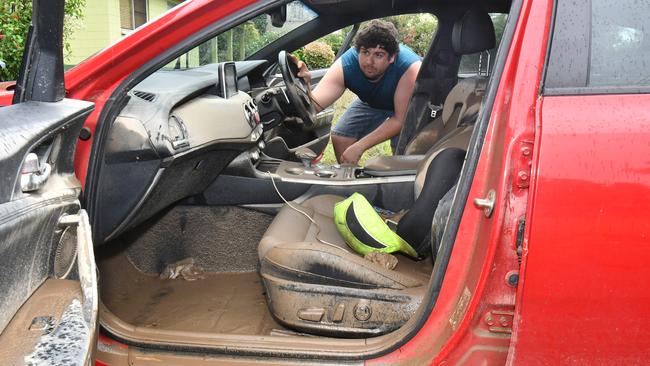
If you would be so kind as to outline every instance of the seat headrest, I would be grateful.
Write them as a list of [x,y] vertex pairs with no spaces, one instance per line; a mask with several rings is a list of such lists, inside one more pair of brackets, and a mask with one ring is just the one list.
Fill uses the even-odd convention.
[[452,32],[452,46],[455,53],[459,55],[471,54],[491,49],[495,46],[496,42],[494,26],[488,13],[478,8],[471,8],[459,19],[455,23]]

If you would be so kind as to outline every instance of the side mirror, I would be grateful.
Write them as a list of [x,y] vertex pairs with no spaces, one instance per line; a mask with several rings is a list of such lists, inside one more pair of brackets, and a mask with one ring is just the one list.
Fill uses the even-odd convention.
[[269,14],[271,17],[271,25],[277,28],[280,28],[285,24],[287,16],[287,8],[286,4],[285,4],[271,11]]

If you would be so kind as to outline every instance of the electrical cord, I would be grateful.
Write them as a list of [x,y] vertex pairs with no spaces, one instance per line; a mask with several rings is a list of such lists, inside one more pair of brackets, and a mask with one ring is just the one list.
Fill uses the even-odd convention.
[[312,103],[314,103],[322,112],[324,109],[314,98],[312,92],[311,86],[309,83],[305,82],[307,91],[307,94]]
[[340,246],[321,239],[317,236],[321,233],[321,228],[311,216],[305,212],[299,209],[290,203],[280,192],[276,184],[272,174],[270,171],[266,171],[270,178],[273,186],[275,190],[278,195],[290,208],[299,213],[303,215],[313,224],[314,224],[317,229],[315,236],[316,240],[323,244],[331,246],[349,253],[349,251],[344,248]]

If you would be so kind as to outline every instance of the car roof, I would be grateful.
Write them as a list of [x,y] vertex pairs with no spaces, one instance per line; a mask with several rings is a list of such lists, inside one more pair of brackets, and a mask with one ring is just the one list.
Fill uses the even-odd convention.
[[411,9],[419,11],[430,11],[440,8],[479,6],[488,12],[501,13],[507,13],[511,4],[511,0],[402,0],[302,0],[320,15],[342,15],[363,14],[367,17],[371,18],[381,16],[388,13],[402,13],[407,9]]

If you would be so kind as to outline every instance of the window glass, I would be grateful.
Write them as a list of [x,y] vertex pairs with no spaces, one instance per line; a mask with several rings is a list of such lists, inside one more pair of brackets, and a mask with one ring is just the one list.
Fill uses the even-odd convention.
[[565,95],[569,94],[638,92],[640,87],[650,86],[650,23],[646,17],[650,12],[650,1],[622,0],[614,2],[606,0],[594,0],[568,1],[558,1],[553,32],[550,53],[546,68],[546,75],[544,83],[544,93],[551,95]]
[[120,18],[121,28],[124,30],[132,30],[146,23],[147,21],[147,0],[120,0]]
[[650,21],[647,17],[650,13],[650,2],[634,0],[622,0],[613,2],[606,0],[592,0],[591,29],[591,48],[589,63],[589,71],[588,86],[615,86],[650,85]]
[[132,0],[120,0],[120,20],[122,29],[134,29],[132,13],[133,11]]
[[[406,14],[381,18],[382,20],[390,22],[396,27],[398,42],[407,46],[421,57],[425,56],[437,31],[438,25],[438,19],[433,15],[429,13],[417,13],[415,14]],[[354,47],[354,38],[351,40],[346,49],[341,49],[346,38],[353,28],[352,24],[320,38],[292,52],[295,55],[305,62],[311,70],[329,67],[335,61],[335,56],[344,53],[349,48]],[[367,22],[363,22],[359,24],[359,29],[363,28]]]
[[299,0],[287,4],[286,22],[279,28],[272,26],[270,14],[263,14],[249,20],[211,39],[196,47],[164,67],[164,69],[186,69],[223,61],[239,61],[245,59],[267,45],[294,29],[316,18],[317,14]]
[[133,0],[134,18],[135,22],[135,26],[136,28],[146,23],[147,21],[147,1],[145,0]]

